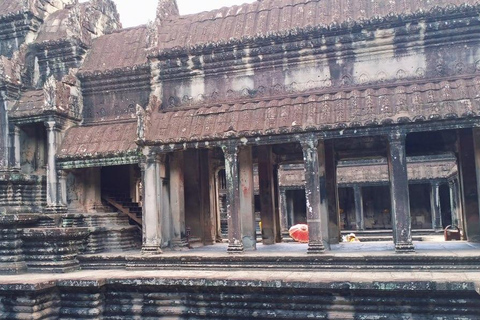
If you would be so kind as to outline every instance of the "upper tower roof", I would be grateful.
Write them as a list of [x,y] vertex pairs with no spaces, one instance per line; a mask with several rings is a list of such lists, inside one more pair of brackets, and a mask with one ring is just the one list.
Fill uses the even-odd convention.
[[[158,49],[163,50],[179,47],[191,47],[213,43],[224,42],[234,39],[263,37],[273,34],[279,34],[297,29],[319,26],[327,26],[335,23],[339,24],[348,21],[362,21],[392,15],[406,15],[420,11],[427,11],[435,7],[446,7],[452,5],[477,4],[479,0],[321,0],[259,0],[252,3],[238,6],[226,7],[216,10],[189,15],[181,16],[173,14],[162,14],[160,4],[157,16],[158,35]],[[171,2],[174,0],[161,0],[161,2]],[[171,6],[164,6],[163,6],[171,11]]]

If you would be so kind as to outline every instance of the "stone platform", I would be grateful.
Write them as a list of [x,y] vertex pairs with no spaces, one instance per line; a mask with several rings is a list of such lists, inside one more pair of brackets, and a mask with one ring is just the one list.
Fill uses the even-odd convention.
[[480,319],[480,272],[404,272],[392,271],[375,273],[360,271],[353,272],[315,271],[304,272],[259,270],[214,271],[164,270],[138,271],[110,270],[106,271],[82,271],[66,274],[34,274],[0,277],[0,318],[5,319],[274,319]]
[[[142,256],[139,251],[83,255],[78,257],[83,270],[62,274],[33,273],[0,276],[0,319],[254,319],[480,319],[480,244],[461,242],[415,242],[417,252],[408,254],[395,253],[391,242],[364,243],[344,243],[332,246],[332,250],[322,255],[307,255],[305,244],[286,243],[269,246],[258,245],[258,250],[238,255],[228,255],[225,244],[201,247],[185,251],[167,251],[160,255]],[[88,268],[103,270],[84,270]]]
[[362,270],[403,270],[407,271],[416,270],[480,270],[480,244],[461,242],[445,242],[415,242],[416,252],[399,254],[394,252],[393,242],[342,243],[332,246],[332,250],[328,251],[324,254],[314,255],[307,255],[307,245],[298,243],[284,243],[268,246],[259,244],[256,251],[247,251],[242,254],[235,255],[227,254],[227,244],[200,247],[185,251],[166,251],[162,254],[156,255],[143,255],[138,251],[84,255],[78,257],[82,269],[108,269],[143,270],[154,269],[229,270],[238,269],[261,270],[290,270],[294,271],[325,270],[349,271]]

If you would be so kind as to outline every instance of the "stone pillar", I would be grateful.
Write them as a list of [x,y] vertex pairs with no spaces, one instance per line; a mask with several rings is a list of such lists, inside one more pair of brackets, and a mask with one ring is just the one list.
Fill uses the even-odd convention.
[[87,212],[97,212],[97,208],[102,207],[101,194],[101,167],[93,167],[84,169],[85,171],[85,181],[86,181],[85,185],[86,189],[84,195],[84,201]]
[[261,206],[262,240],[264,245],[268,245],[275,244],[276,235],[277,233],[275,219],[275,200],[274,198],[275,194],[274,189],[275,185],[274,183],[272,151],[270,146],[260,146],[258,149],[258,166],[259,186],[260,208]]
[[227,208],[228,230],[228,240],[229,238],[228,252],[233,254],[238,253],[243,253],[244,249],[242,239],[243,232],[242,231],[242,223],[239,211],[240,211],[240,185],[239,172],[238,149],[238,145],[233,142],[222,146],[225,159],[226,184],[227,190]]
[[9,163],[9,137],[8,114],[8,108],[5,93],[5,91],[0,91],[0,171],[7,170]]
[[52,120],[50,121],[46,121],[45,124],[47,131],[48,158],[47,165],[47,206],[45,210],[48,212],[63,212],[67,209],[59,203],[59,188],[56,165],[56,153],[57,147],[59,143],[60,128],[56,122]]
[[288,232],[288,219],[289,215],[288,208],[286,192],[286,190],[282,188],[280,190],[279,202],[280,212],[281,229],[282,233],[287,232]]
[[240,182],[239,201],[239,213],[241,218],[242,232],[242,242],[245,250],[256,250],[256,226],[255,221],[254,198],[254,185],[252,151],[250,146],[240,148],[238,156],[239,166],[239,178]]
[[11,136],[10,147],[11,152],[10,157],[10,165],[12,168],[16,170],[20,170],[21,166],[21,156],[20,135],[20,130],[19,126],[15,126],[13,125],[11,126],[10,127],[10,138]]
[[452,223],[451,221],[452,226],[459,226],[459,215],[460,207],[459,209],[460,202],[458,188],[458,181],[457,179],[453,179],[448,181],[450,194],[451,219]]
[[430,197],[431,211],[432,225],[432,229],[437,230],[441,230],[442,228],[441,210],[440,199],[440,185],[439,181],[433,180],[435,181],[431,181],[431,192]]
[[362,187],[361,186],[356,184],[353,188],[354,194],[355,213],[356,219],[356,230],[363,230],[365,229],[364,220],[363,199]]
[[474,151],[475,157],[476,186],[477,192],[477,209],[474,213],[473,211],[468,214],[466,224],[468,240],[476,242],[480,242],[480,200],[479,202],[480,194],[480,129],[476,128],[473,128]]
[[395,245],[396,252],[410,252],[414,251],[411,232],[411,222],[408,185],[407,166],[405,145],[406,135],[401,132],[392,132],[388,137],[388,165],[390,181],[390,187],[392,211],[393,236]]
[[172,244],[174,248],[180,248],[188,246],[186,239],[185,228],[185,204],[184,181],[184,156],[181,150],[170,157],[170,200],[173,230],[173,235]]
[[328,208],[328,220],[324,220],[322,234],[326,241],[330,244],[339,243],[341,236],[340,226],[339,205],[338,194],[336,160],[334,145],[333,140],[326,140],[324,144],[325,148],[325,158],[326,188]]
[[309,232],[308,254],[324,253],[326,245],[328,248],[328,241],[325,246],[322,225],[328,222],[328,209],[325,178],[325,161],[324,140],[319,141],[312,137],[306,140],[301,141],[303,152],[305,176],[305,185],[307,216],[307,221]]
[[161,253],[161,240],[162,240],[160,220],[160,209],[158,203],[158,189],[160,188],[158,174],[158,156],[147,147],[144,150],[144,159],[142,159],[141,167],[143,184],[143,205],[142,230],[143,236],[142,253],[147,254],[154,254]]
[[480,139],[478,130],[466,129],[458,130],[458,157],[459,179],[459,188],[460,200],[456,208],[463,208],[463,214],[458,210],[458,227],[464,230],[464,236],[466,236],[467,240],[475,242],[480,241],[479,211],[478,186],[478,181],[480,177],[480,153]]
[[216,216],[214,211],[212,211],[211,200],[211,196],[214,186],[211,182],[213,174],[210,169],[210,164],[213,160],[213,155],[212,150],[198,150],[199,158],[199,166],[200,170],[199,174],[200,182],[200,197],[202,217],[203,235],[203,241],[205,245],[213,245],[216,240]]
[[156,169],[157,189],[157,205],[159,213],[160,224],[161,244],[160,242],[161,247],[171,246],[172,234],[172,224],[170,208],[170,200],[168,186],[168,181],[166,175],[166,168],[167,154],[158,154],[155,164]]
[[58,175],[59,183],[59,204],[63,206],[67,207],[68,203],[67,202],[67,178],[68,174],[67,171],[63,170],[58,170],[57,175]]

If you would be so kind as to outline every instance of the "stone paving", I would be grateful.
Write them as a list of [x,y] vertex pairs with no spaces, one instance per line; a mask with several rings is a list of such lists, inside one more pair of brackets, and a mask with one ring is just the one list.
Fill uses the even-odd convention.
[[[480,255],[480,243],[472,243],[461,241],[453,241],[449,242],[441,241],[414,241],[416,251],[409,254],[418,255],[444,255],[447,253],[450,255]],[[331,246],[331,250],[325,252],[325,254],[337,256],[354,255],[398,255],[394,250],[394,244],[390,241],[379,241],[377,242],[362,242],[340,243]],[[272,245],[257,244],[257,250],[253,251],[245,251],[242,255],[251,256],[272,256],[280,254],[282,255],[301,256],[306,255],[308,244],[291,242]],[[193,255],[214,256],[218,255],[223,256],[228,255],[227,250],[228,245],[224,243],[207,246],[197,247],[190,250],[179,251],[165,250],[161,255],[170,256],[188,256]],[[127,254],[135,254],[133,251]]]
[[[82,280],[103,281],[107,279],[147,278],[176,279],[205,279],[277,281],[300,281],[325,283],[338,282],[379,282],[392,281],[399,282],[403,281],[440,282],[446,283],[459,281],[475,283],[476,291],[480,293],[480,271],[460,271],[450,270],[437,271],[386,270],[373,272],[369,270],[340,271],[328,270],[287,271],[249,270],[233,269],[231,270],[140,270],[136,271],[122,270],[86,270],[62,274],[42,274],[32,273],[17,275],[6,275],[0,276],[0,285],[9,284],[23,284],[40,285],[63,280]],[[447,254],[458,257],[475,256],[480,255],[480,244],[461,242],[415,242],[416,252],[411,255],[421,255],[427,257]],[[396,254],[393,250],[393,244],[389,242],[379,242],[377,243],[343,243],[332,246],[332,250],[326,254],[333,255],[345,255],[404,256],[404,254]],[[244,253],[244,256],[305,256],[307,245],[296,243],[283,243],[270,246],[258,245],[258,250]],[[226,252],[227,244],[217,244],[213,246],[206,246],[184,251],[166,251],[160,256],[184,256],[199,255],[207,257],[228,256]],[[139,255],[139,251],[131,251],[122,255]],[[119,255],[119,253],[110,253],[102,255]]]

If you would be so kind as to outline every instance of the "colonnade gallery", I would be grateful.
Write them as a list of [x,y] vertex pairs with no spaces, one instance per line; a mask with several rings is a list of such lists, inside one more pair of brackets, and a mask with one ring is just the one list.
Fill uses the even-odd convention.
[[[309,237],[306,253],[321,254],[340,241],[342,232],[393,232],[394,251],[414,252],[412,236],[416,231],[437,234],[448,226],[460,229],[463,241],[480,241],[479,207],[480,175],[480,17],[480,6],[473,0],[339,0],[266,0],[190,15],[180,15],[175,0],[160,0],[155,22],[131,28],[122,28],[112,0],[93,0],[82,3],[72,0],[1,0],[0,9],[0,207],[3,229],[10,227],[52,230],[46,236],[68,242],[69,237],[86,237],[88,252],[137,249],[147,255],[169,250],[228,242],[228,253],[238,253],[287,240],[290,226],[301,223],[308,225]],[[65,228],[92,226],[80,235]],[[112,234],[122,241],[112,242]]]

